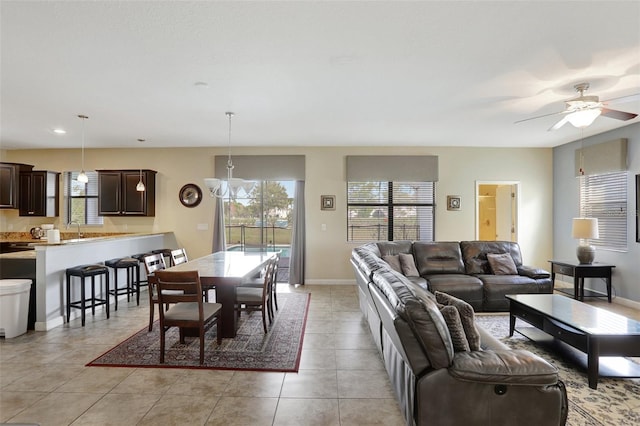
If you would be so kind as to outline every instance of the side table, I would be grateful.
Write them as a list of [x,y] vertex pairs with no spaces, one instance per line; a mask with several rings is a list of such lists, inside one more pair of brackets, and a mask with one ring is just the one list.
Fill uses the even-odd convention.
[[[576,261],[562,261],[550,260],[551,266],[551,273],[552,285],[555,285],[555,277],[556,273],[574,277],[574,291],[573,293],[574,299],[583,301],[585,296],[584,283],[584,278],[603,278],[606,283],[606,287],[608,302],[611,303],[611,282],[612,270],[616,265],[595,262],[591,264],[581,264]],[[598,295],[601,293],[591,294],[592,295]]]

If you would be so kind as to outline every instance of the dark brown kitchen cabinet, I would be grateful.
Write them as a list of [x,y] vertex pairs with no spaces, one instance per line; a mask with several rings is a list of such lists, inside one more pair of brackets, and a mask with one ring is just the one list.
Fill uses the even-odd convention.
[[34,166],[25,164],[1,162],[0,165],[0,208],[7,209],[19,209],[19,178],[20,172],[27,172],[32,170]]
[[30,172],[21,172],[19,175],[19,216],[48,217],[59,217],[59,173],[51,171],[32,171]]
[[[104,216],[121,216],[125,215],[138,216],[155,216],[155,180],[156,170],[98,170],[98,203],[99,215]],[[141,178],[145,186],[145,191],[137,191],[136,187]]]

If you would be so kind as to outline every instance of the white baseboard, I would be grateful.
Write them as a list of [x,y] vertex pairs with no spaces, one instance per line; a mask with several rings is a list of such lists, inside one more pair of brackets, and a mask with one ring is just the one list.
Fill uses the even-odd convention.
[[355,279],[307,279],[304,284],[313,285],[356,285]]

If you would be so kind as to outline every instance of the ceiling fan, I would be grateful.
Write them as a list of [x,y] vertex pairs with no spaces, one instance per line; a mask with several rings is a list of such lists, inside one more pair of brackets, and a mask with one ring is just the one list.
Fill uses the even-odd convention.
[[606,106],[617,103],[630,101],[634,98],[640,96],[640,94],[636,94],[612,99],[605,101],[599,101],[599,96],[585,96],[584,93],[589,87],[589,83],[585,82],[574,85],[575,90],[581,95],[577,98],[567,101],[565,110],[560,112],[547,114],[516,121],[518,123],[531,120],[554,115],[564,115],[561,120],[548,129],[550,131],[558,129],[568,122],[575,127],[586,127],[592,124],[595,119],[600,115],[624,121],[635,118],[638,114],[632,113],[606,108]]

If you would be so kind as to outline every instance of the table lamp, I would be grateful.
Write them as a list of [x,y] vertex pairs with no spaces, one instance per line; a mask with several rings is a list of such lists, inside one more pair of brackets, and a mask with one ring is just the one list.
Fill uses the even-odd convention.
[[589,244],[589,239],[599,238],[598,221],[596,218],[573,218],[572,233],[573,238],[580,239],[580,243],[577,248],[576,252],[580,264],[589,264],[593,263],[595,256],[595,247]]

